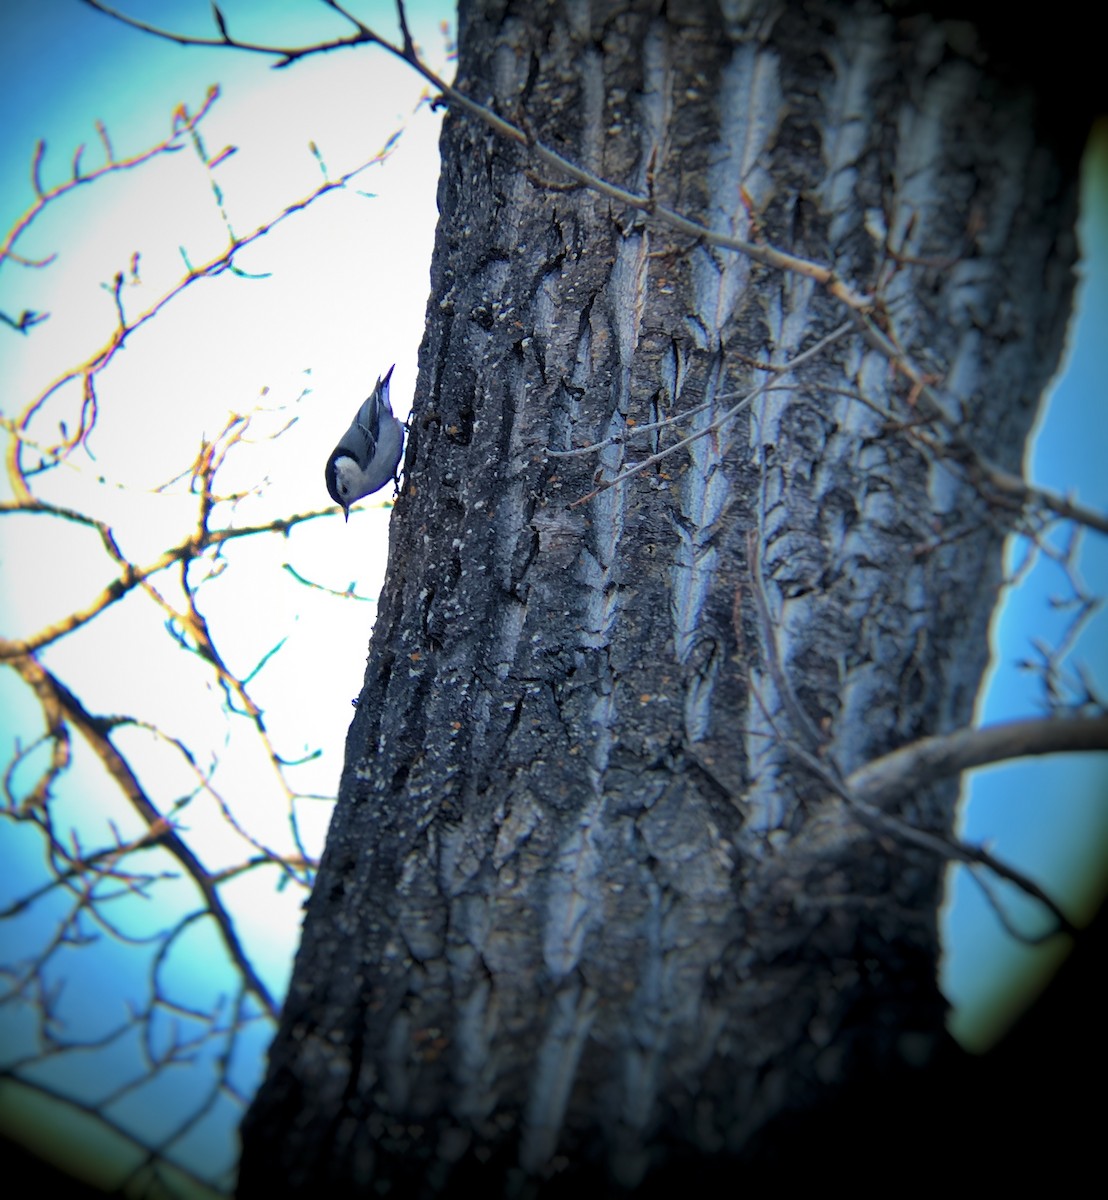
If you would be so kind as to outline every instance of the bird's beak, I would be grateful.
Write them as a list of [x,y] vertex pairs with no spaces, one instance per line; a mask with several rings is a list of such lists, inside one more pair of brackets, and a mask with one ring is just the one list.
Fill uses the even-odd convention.
[[344,513],[344,519],[347,523],[349,518],[349,507],[344,505],[343,507]]

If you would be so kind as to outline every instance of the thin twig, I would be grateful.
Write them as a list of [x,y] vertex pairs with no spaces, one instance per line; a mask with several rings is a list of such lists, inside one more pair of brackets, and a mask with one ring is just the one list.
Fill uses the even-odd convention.
[[[589,493],[571,502],[567,507],[576,507],[594,498],[603,491],[620,483],[702,438],[714,433],[733,420],[758,397],[775,386],[771,378],[762,382],[746,393],[740,401],[711,423],[658,452],[622,471],[611,479],[603,481]],[[807,350],[798,354],[788,363],[781,366],[779,373],[784,374],[795,369],[816,356],[851,330],[852,323],[847,321]]]

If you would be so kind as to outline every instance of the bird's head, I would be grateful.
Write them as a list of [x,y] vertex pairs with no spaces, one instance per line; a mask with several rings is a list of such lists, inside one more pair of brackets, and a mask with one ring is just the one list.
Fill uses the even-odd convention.
[[343,509],[345,520],[348,521],[350,506],[359,496],[357,485],[361,473],[354,459],[347,454],[336,450],[329,458],[326,466],[325,477],[328,492],[333,500]]

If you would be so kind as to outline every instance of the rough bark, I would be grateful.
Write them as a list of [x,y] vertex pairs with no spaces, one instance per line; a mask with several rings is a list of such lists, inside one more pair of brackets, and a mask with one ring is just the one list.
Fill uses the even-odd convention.
[[[439,227],[404,491],[393,514],[389,566],[336,810],[268,1077],[245,1123],[241,1193],[443,1192],[474,1168],[491,1194],[593,1178],[633,1187],[684,1158],[755,1158],[773,1122],[930,1058],[943,1035],[944,1003],[935,982],[943,862],[853,822],[822,772],[852,773],[903,743],[970,723],[999,582],[1003,527],[957,466],[923,450],[898,425],[920,417],[909,379],[854,333],[773,385],[730,423],[624,483],[572,504],[677,434],[631,430],[688,411],[682,433],[708,426],[749,389],[843,321],[847,310],[816,282],[697,244],[584,189],[549,188],[528,159],[470,119],[449,114],[444,128]],[[459,86],[592,171],[708,224],[825,263],[860,291],[875,292],[905,352],[932,374],[961,438],[1013,471],[1060,350],[1072,292],[1074,179],[1037,136],[1032,95],[995,77],[972,29],[865,5],[470,2],[461,8]],[[889,810],[928,830],[949,831],[957,789],[953,783],[895,796]],[[598,452],[556,458],[553,453],[612,439]]]

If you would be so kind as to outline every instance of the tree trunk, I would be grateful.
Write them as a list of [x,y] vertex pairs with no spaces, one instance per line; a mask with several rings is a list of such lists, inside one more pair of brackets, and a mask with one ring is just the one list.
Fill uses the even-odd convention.
[[[468,115],[451,110],[444,125],[439,230],[404,489],[393,515],[389,566],[332,826],[267,1078],[245,1123],[241,1194],[440,1194],[477,1169],[487,1195],[606,1181],[633,1188],[688,1160],[757,1160],[785,1118],[929,1061],[944,1036],[944,1003],[935,981],[944,861],[859,816],[834,782],[904,742],[968,725],[985,663],[1005,527],[975,484],[973,450],[1015,473],[1043,390],[1058,361],[1073,288],[1075,173],[1037,135],[1031,95],[997,76],[973,29],[863,5],[470,2],[461,4],[458,88],[591,172],[706,226],[834,269],[829,284],[706,243],[560,176]],[[902,793],[889,814],[943,836],[952,829],[956,783]],[[595,489],[637,461],[717,422],[759,383],[768,389],[704,436],[617,485]],[[791,372],[780,369],[847,320],[850,330]],[[874,299],[861,315],[838,298],[835,280]],[[900,366],[880,349],[874,327],[900,346]]]

